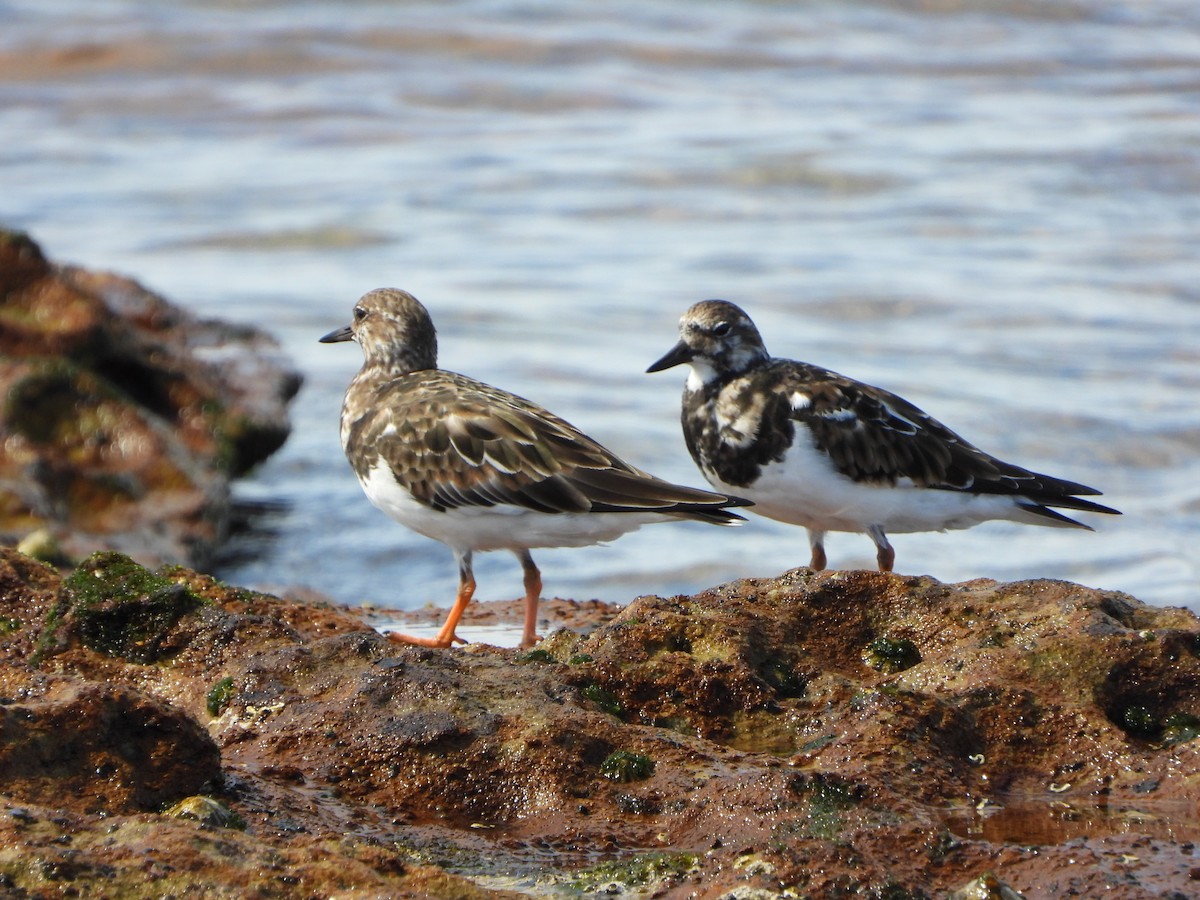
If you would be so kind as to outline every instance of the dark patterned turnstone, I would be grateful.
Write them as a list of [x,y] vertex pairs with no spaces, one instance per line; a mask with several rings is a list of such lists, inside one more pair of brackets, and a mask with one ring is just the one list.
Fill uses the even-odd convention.
[[752,320],[733,303],[712,299],[695,304],[680,319],[680,342],[647,370],[654,373],[686,362],[692,368],[683,393],[682,426],[688,449],[708,481],[719,491],[730,491],[754,501],[754,512],[808,529],[814,570],[826,567],[824,539],[828,531],[867,533],[876,544],[879,569],[890,572],[896,556],[886,534],[969,528],[986,520],[1003,519],[1032,524],[1091,529],[1050,507],[1117,515],[1119,511],[1076,496],[1101,493],[1087,486],[1032,472],[989,456],[909,402],[884,390],[807,363],[770,357]]
[[567,422],[528,400],[457,373],[437,369],[437,336],[427,309],[411,295],[398,289],[378,289],[365,294],[354,307],[352,324],[321,337],[323,343],[357,340],[364,352],[365,362],[347,389],[341,414],[341,440],[348,459],[371,503],[401,524],[449,546],[457,559],[460,581],[457,598],[438,636],[432,639],[393,634],[400,641],[439,648],[463,641],[454,631],[475,589],[471,558],[475,551],[506,549],[516,554],[524,570],[525,614],[522,647],[536,643],[536,614],[542,586],[540,573],[528,550],[535,547],[578,547],[609,541],[649,523],[685,519],[728,525],[745,521],[725,507],[748,505],[745,500],[669,483],[632,467]]

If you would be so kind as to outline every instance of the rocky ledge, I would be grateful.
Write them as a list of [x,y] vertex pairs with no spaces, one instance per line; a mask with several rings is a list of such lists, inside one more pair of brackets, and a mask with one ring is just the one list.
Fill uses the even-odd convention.
[[788,572],[777,579],[744,579],[691,597],[640,597],[623,609],[599,610],[590,634],[556,629],[531,653],[476,644],[448,652],[397,646],[344,609],[230,588],[185,568],[145,569],[118,553],[96,554],[67,576],[12,550],[0,552],[0,883],[6,896],[235,897],[850,897],[1188,897],[1200,892],[1197,805],[1200,789],[1200,621],[1184,610],[1151,608],[1128,596],[1057,582],[948,584],[887,574]]
[[36,243],[23,233],[0,231],[0,542],[25,544],[44,558],[79,559],[97,549],[123,549],[149,564],[168,562],[205,566],[225,536],[231,522],[230,481],[278,449],[288,434],[287,404],[300,387],[300,376],[284,361],[274,340],[259,330],[195,318],[125,277],[49,263]]

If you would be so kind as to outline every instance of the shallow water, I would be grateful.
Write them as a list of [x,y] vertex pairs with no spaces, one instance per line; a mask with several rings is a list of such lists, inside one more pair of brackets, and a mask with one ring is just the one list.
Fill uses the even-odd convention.
[[[1129,592],[1152,603],[1200,606],[1200,415],[1200,270],[1195,253],[1200,196],[1200,6],[1190,2],[837,3],[651,2],[259,3],[0,0],[0,223],[28,230],[54,259],[125,272],[197,313],[256,323],[277,335],[306,376],[288,446],[237,489],[257,524],[237,541],[219,574],[235,584],[313,586],[343,601],[409,607],[452,600],[456,574],[448,551],[393,524],[365,501],[341,455],[336,432],[341,392],[360,362],[353,345],[318,346],[316,337],[345,323],[357,295],[384,284],[409,288],[428,304],[440,329],[443,364],[542,401],[642,467],[676,480],[699,484],[676,423],[682,373],[641,374],[673,342],[676,318],[694,300],[721,295],[748,308],[776,353],[806,359],[897,390],[985,449],[1025,466],[1100,487],[1124,517],[1096,521],[1097,534],[990,523],[965,533],[897,536],[898,570],[946,579],[1056,577]],[[738,576],[775,574],[808,560],[803,531],[758,519],[738,532],[690,524],[654,526],[607,547],[540,552],[547,595],[626,601],[640,593],[688,592]],[[518,595],[520,567],[505,553],[477,560],[480,598]],[[865,536],[831,536],[833,566],[871,566],[874,554]]]
[[[455,633],[468,643],[479,643],[511,648],[519,646],[522,636],[522,628],[520,624],[482,624],[476,625],[466,624],[458,627]],[[376,629],[383,633],[402,632],[412,636],[433,638],[438,634],[442,624],[440,620],[429,624],[415,624],[395,622],[384,620],[375,624]],[[439,615],[438,619],[445,618]]]
[[967,808],[945,811],[943,821],[947,828],[958,837],[1000,844],[1005,843],[1029,846],[1056,846],[1075,839],[1120,834],[1135,834],[1157,839],[1184,842],[1200,839],[1200,827],[1196,820],[1194,805],[1184,802],[1146,800],[1140,803],[1100,803],[1089,797],[1078,803],[1029,797],[1000,797],[998,803],[981,811]]

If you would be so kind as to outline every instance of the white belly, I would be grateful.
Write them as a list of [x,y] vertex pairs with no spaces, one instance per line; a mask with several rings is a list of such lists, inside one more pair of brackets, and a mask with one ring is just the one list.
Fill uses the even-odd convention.
[[865,532],[870,526],[880,526],[888,534],[968,528],[991,519],[1007,519],[1036,524],[1054,524],[1018,508],[1013,497],[920,488],[905,478],[893,486],[858,483],[837,471],[832,462],[801,434],[782,462],[766,465],[757,481],[749,486],[726,485],[706,471],[709,481],[718,489],[746,497],[756,504],[751,511],[778,520],[820,531]]
[[579,547],[610,541],[643,525],[670,520],[675,517],[654,513],[576,513],[548,514],[513,506],[462,507],[445,511],[436,511],[415,500],[410,493],[397,484],[387,466],[377,466],[360,482],[369,500],[391,518],[416,532],[461,551],[506,549],[513,550],[543,547]]

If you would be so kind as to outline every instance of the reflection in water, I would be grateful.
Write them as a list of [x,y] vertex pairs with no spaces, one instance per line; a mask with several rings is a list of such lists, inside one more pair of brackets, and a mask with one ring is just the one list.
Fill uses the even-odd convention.
[[1135,804],[1053,800],[1024,797],[1000,797],[980,810],[969,808],[946,811],[941,816],[951,833],[962,838],[1028,846],[1057,845],[1076,838],[1123,834],[1135,834],[1178,841],[1200,841],[1200,824],[1191,805],[1184,802],[1147,801]]

